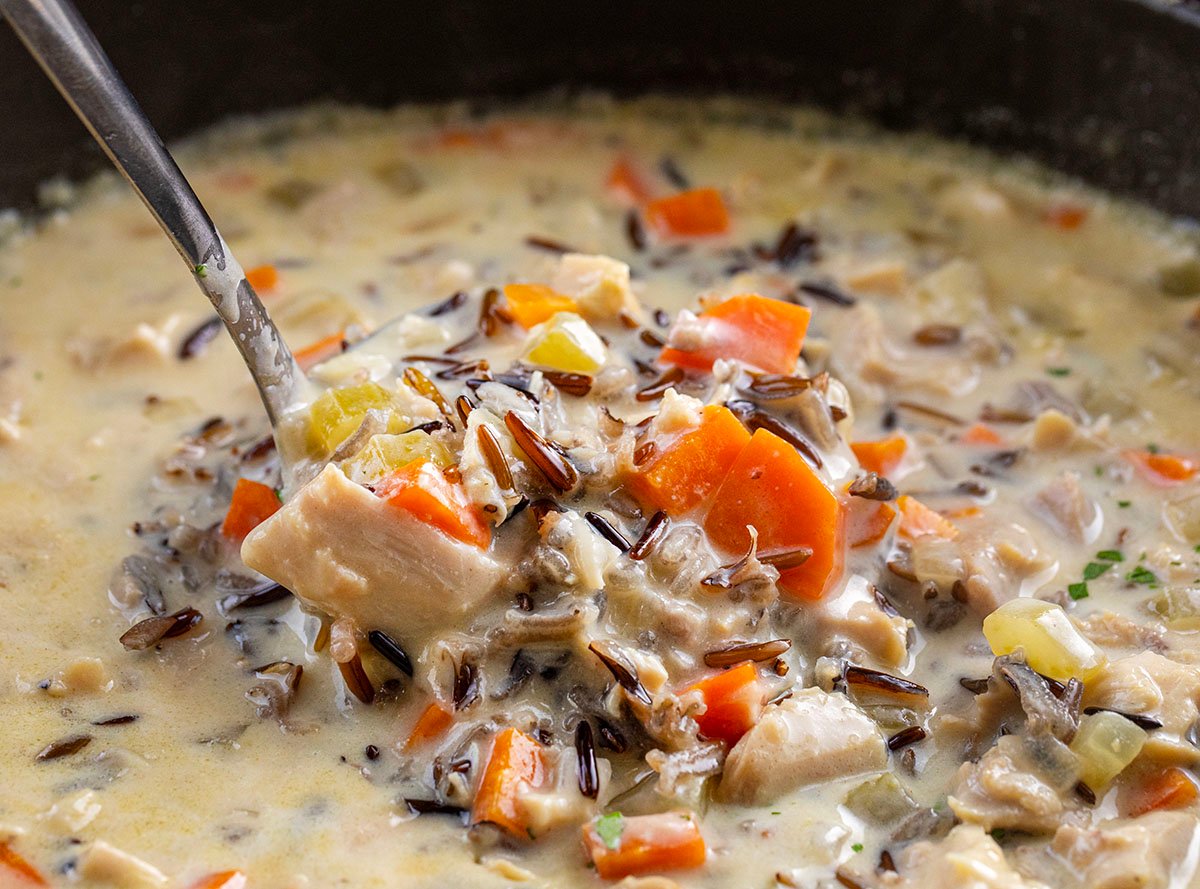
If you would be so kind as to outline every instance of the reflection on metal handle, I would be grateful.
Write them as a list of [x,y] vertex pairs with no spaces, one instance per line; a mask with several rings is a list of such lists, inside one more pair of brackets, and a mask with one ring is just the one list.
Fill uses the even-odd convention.
[[0,11],[118,169],[131,184],[171,240],[221,317],[254,377],[273,426],[292,401],[296,385],[302,376],[291,354],[199,200],[71,0],[0,0]]

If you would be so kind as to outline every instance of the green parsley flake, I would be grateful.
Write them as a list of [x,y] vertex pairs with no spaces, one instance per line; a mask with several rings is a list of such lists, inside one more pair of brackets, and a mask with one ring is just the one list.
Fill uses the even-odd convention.
[[1100,560],[1116,563],[1123,562],[1124,560],[1123,554],[1117,550],[1103,550],[1096,553],[1096,558]]
[[851,845],[851,849],[856,853],[859,853],[863,851],[864,847],[863,843],[855,843]]
[[1088,587],[1086,582],[1079,582],[1068,585],[1067,591],[1071,599],[1076,601],[1089,597]]
[[1150,584],[1157,583],[1158,579],[1154,573],[1144,567],[1139,565],[1129,572],[1126,576],[1126,580],[1130,581],[1137,584]]
[[614,850],[619,846],[624,829],[624,818],[619,811],[606,814],[595,821],[596,833],[608,848]]
[[1116,505],[1120,508],[1128,508],[1132,505],[1130,500],[1119,500]]
[[1085,567],[1083,571],[1083,580],[1088,581],[1093,580],[1101,576],[1112,568],[1112,564],[1103,564],[1096,562],[1089,562]]
[[1151,454],[1158,454],[1160,451],[1159,446],[1155,443],[1151,442],[1146,444],[1146,450]]
[[205,264],[199,264],[194,269],[195,273],[198,277],[202,279],[207,277],[207,268]]
[[1068,376],[1071,372],[1071,368],[1067,367],[1051,367],[1046,369],[1046,373],[1051,376],[1058,377],[1063,377]]
[[989,831],[989,835],[998,842],[1003,841],[1007,834],[1007,831],[1002,828],[995,828]]

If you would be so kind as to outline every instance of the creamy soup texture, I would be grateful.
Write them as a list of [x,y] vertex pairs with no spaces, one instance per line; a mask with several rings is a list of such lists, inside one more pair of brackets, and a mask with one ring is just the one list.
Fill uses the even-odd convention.
[[[274,441],[244,366],[142,206],[114,179],[44,190],[54,207],[34,225],[13,225],[0,252],[0,590],[0,886],[317,886],[938,887],[1178,887],[1200,885],[1196,768],[1200,765],[1200,246],[1194,230],[1023,165],[767,104],[588,99],[563,107],[484,112],[460,106],[376,112],[327,108],[225,126],[184,146],[180,161],[315,384]],[[295,463],[285,489],[279,450]]]

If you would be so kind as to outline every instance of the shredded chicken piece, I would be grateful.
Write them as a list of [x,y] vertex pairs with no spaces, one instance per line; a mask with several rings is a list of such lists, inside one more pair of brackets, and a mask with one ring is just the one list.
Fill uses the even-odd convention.
[[1011,867],[999,845],[980,827],[973,825],[958,825],[941,841],[921,841],[907,848],[899,859],[899,873],[886,873],[881,876],[880,885],[889,889],[1045,889],[1045,884],[1024,878]]
[[1035,494],[1030,503],[1031,511],[1050,526],[1055,532],[1077,543],[1092,543],[1099,533],[1102,520],[1102,515],[1097,505],[1082,489],[1078,473],[1067,470]]
[[730,751],[716,796],[722,801],[752,805],[763,805],[797,788],[845,776],[880,770],[887,765],[887,754],[883,736],[877,725],[841,693],[828,694],[815,687],[801,691],[777,705],[768,707],[761,718]]
[[1140,756],[1183,765],[1190,765],[1200,762],[1200,750],[1185,738],[1200,712],[1200,667],[1181,664],[1153,652],[1147,651],[1109,662],[1098,676],[1087,684],[1083,702],[1085,707],[1100,706],[1131,714],[1147,716],[1162,721],[1162,727],[1150,733]]
[[[1050,833],[1065,821],[1078,806],[1073,790],[1078,777],[1072,771],[1050,776],[1031,755],[1022,738],[1009,734],[1003,737],[976,763],[966,763],[959,769],[957,786],[948,801],[952,810],[964,822],[980,825],[986,829],[1007,828],[1033,833]],[[1063,746],[1063,750],[1074,760],[1073,755]]]
[[1195,874],[1200,846],[1200,837],[1194,817],[1180,812],[1155,812],[1130,820],[1112,820],[1092,829],[1069,824],[1059,828],[1048,848],[1025,847],[1018,851],[1018,866],[1021,872],[1035,876],[1064,889],[1165,889],[1190,884]]

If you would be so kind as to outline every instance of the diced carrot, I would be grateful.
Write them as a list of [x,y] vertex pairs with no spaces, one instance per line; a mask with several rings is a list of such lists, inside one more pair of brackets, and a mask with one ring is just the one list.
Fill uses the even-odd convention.
[[1064,231],[1071,231],[1077,229],[1086,221],[1088,214],[1087,208],[1072,204],[1063,203],[1051,206],[1046,210],[1043,218],[1051,226]]
[[261,293],[272,290],[278,285],[279,275],[276,267],[272,265],[263,265],[249,270],[245,272],[246,279],[250,285],[256,292]]
[[650,200],[652,196],[650,189],[644,181],[627,157],[619,157],[612,166],[607,176],[605,184],[607,189],[626,203],[633,205],[641,205]]
[[750,434],[729,409],[719,405],[710,405],[703,408],[700,425],[667,441],[654,441],[655,450],[648,460],[627,477],[626,485],[637,500],[651,511],[662,509],[672,516],[679,516],[697,505],[716,489],[741,451],[750,442]]
[[454,718],[451,711],[435,700],[428,705],[417,720],[404,745],[405,750],[414,749],[439,736],[448,728]]
[[940,514],[947,520],[951,520],[974,517],[983,513],[981,507],[973,505],[943,510]]
[[718,358],[737,359],[771,373],[790,373],[794,371],[812,314],[808,308],[754,294],[737,295],[703,311],[696,320],[701,345],[692,351],[668,347],[661,352],[660,360],[680,367],[709,370]]
[[802,565],[782,571],[779,584],[784,593],[802,600],[818,600],[842,572],[844,541],[842,506],[834,494],[792,445],[768,431],[759,429],[739,455],[717,491],[703,527],[716,546],[732,554],[743,554],[751,543],[747,524],[757,529],[759,555],[786,554],[807,546],[813,553]]
[[451,127],[444,130],[439,134],[437,141],[438,146],[444,148],[479,148],[496,149],[505,147],[508,138],[507,127],[501,123],[493,123],[486,126],[472,129]]
[[970,445],[993,445],[997,446],[1003,444],[1003,439],[993,428],[981,423],[975,423],[958,436],[959,443]]
[[1197,797],[1197,784],[1189,773],[1178,767],[1169,767],[1132,792],[1128,805],[1128,815],[1134,817],[1158,810],[1179,808],[1194,802]]
[[513,320],[526,329],[530,328],[549,319],[559,312],[579,312],[579,307],[575,300],[547,286],[539,284],[509,284],[504,287],[507,309]]
[[693,237],[723,234],[728,231],[730,222],[727,208],[719,191],[713,188],[698,188],[650,201],[644,208],[645,219],[650,228],[662,237]]
[[699,691],[706,705],[705,713],[695,717],[703,737],[713,740],[722,740],[731,748],[757,721],[763,710],[763,689],[753,662],[747,662],[708,677],[690,686],[687,691]]
[[688,812],[670,812],[656,814],[626,817],[613,813],[583,826],[583,843],[598,873],[604,879],[621,879],[628,876],[657,872],[696,868],[705,864],[707,852],[705,843],[694,817]]
[[491,529],[480,509],[471,502],[462,483],[449,481],[439,467],[431,461],[418,458],[386,476],[375,485],[375,493],[391,505],[409,513],[441,530],[456,539],[483,549],[490,545]]
[[37,869],[30,864],[7,844],[0,841],[0,886],[4,889],[17,889],[28,886],[49,886],[49,884]]
[[189,889],[245,889],[247,882],[246,876],[239,870],[230,870],[228,871],[214,873],[202,878],[193,884]]
[[896,435],[881,440],[853,442],[851,447],[863,469],[884,476],[889,476],[901,462],[907,450],[907,442],[902,436]]
[[896,509],[890,503],[869,501],[859,498],[852,498],[847,514],[847,533],[848,545],[853,548],[865,546],[879,542],[886,534],[896,515]]
[[901,495],[896,502],[901,515],[899,533],[910,540],[927,535],[934,535],[949,539],[958,537],[958,529],[940,514],[909,495]]
[[301,368],[306,371],[318,364],[341,353],[343,349],[345,330],[340,330],[336,332],[294,352],[293,356]]
[[1122,456],[1132,464],[1148,482],[1161,486],[1173,486],[1191,480],[1200,470],[1200,463],[1184,456],[1131,449],[1122,452]]
[[241,478],[236,483],[229,508],[222,525],[222,534],[239,543],[256,527],[275,513],[281,506],[279,498],[272,488],[264,484]]
[[476,824],[485,822],[495,824],[514,836],[524,838],[529,836],[529,830],[518,799],[525,789],[537,787],[544,779],[546,770],[541,746],[534,739],[514,728],[506,728],[494,739],[485,769],[482,774],[471,811],[471,822]]

